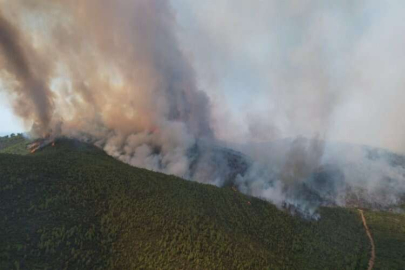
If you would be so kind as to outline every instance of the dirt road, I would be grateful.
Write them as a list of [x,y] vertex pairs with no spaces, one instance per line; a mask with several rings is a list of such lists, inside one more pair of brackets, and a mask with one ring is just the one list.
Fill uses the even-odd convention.
[[368,266],[368,270],[372,270],[374,266],[375,258],[375,246],[374,241],[370,232],[369,228],[368,228],[366,220],[364,215],[363,210],[359,209],[358,210],[360,213],[364,227],[366,231],[368,238],[369,238],[372,249],[371,251],[371,255]]

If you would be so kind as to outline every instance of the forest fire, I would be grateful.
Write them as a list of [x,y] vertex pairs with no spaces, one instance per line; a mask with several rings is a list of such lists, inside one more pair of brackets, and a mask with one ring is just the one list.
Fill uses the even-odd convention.
[[28,144],[28,148],[31,154],[35,153],[41,146],[40,142],[35,142],[33,143],[29,145]]
[[[51,141],[47,138],[43,138],[45,139],[38,139],[27,146],[27,149],[31,152],[29,153],[33,154],[40,149],[51,143]],[[55,142],[53,140],[52,142],[52,146],[55,146]]]
[[[403,52],[384,49],[391,46],[391,32],[379,42],[379,31],[389,25],[396,39],[403,31],[398,26],[401,16],[392,21],[376,21],[367,33],[376,46],[366,46],[362,36],[358,41],[342,39],[339,44],[353,44],[354,48],[335,55],[332,49],[319,56],[315,52],[327,42],[335,45],[337,40],[314,37],[310,42],[293,42],[289,48],[294,57],[285,52],[284,40],[275,38],[274,50],[263,55],[263,63],[256,55],[249,61],[255,68],[246,69],[245,52],[258,45],[254,44],[228,55],[236,60],[229,76],[222,77],[229,66],[220,64],[225,48],[202,44],[209,52],[193,46],[178,36],[177,22],[168,1],[150,0],[87,1],[59,1],[47,6],[43,0],[33,6],[30,1],[16,0],[2,8],[0,14],[0,56],[2,64],[0,82],[9,97],[16,116],[23,118],[23,123],[32,123],[31,137],[35,138],[25,151],[35,153],[48,145],[53,148],[55,138],[64,137],[94,144],[110,155],[130,165],[219,186],[231,187],[233,191],[265,199],[280,206],[291,205],[311,214],[321,205],[348,205],[347,197],[357,205],[359,201],[389,208],[402,199],[405,188],[405,160],[383,152],[378,159],[361,145],[394,150],[403,154],[403,125],[397,123],[403,113],[402,81],[400,69],[383,77],[378,69],[391,71],[392,65],[380,59],[394,59]],[[239,85],[256,87],[261,94],[255,100],[249,92],[242,92],[235,101],[228,90],[234,86],[236,78]],[[320,31],[312,24],[319,18],[311,13],[304,23],[295,32],[302,36]],[[341,31],[347,28],[346,11],[331,21],[334,28],[342,23]],[[217,44],[233,44],[235,38],[225,35]],[[53,14],[59,14],[68,19],[61,25]],[[275,21],[268,25],[284,25],[287,20]],[[375,61],[376,69],[361,65]],[[394,48],[402,48],[402,39],[392,40],[398,43]],[[271,78],[261,73],[262,69],[271,71]],[[349,60],[347,65],[340,65],[342,57]],[[31,20],[42,23],[26,27]],[[274,65],[274,59],[279,59],[283,65]],[[359,69],[366,73],[352,77]],[[238,92],[250,87],[236,87]],[[323,34],[329,34],[327,25]],[[245,41],[257,40],[254,36]],[[286,28],[298,26],[294,23]]]

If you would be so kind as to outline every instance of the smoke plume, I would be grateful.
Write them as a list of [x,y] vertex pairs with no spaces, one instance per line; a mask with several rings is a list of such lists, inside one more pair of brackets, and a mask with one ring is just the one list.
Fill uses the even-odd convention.
[[[180,49],[174,32],[175,22],[170,6],[166,1],[95,1],[55,1],[51,4],[46,1],[19,1],[3,3],[7,8],[10,22],[3,18],[2,45],[8,66],[4,80],[14,76],[21,87],[9,89],[18,93],[18,101],[26,100],[36,106],[25,108],[26,114],[19,113],[21,106],[16,106],[16,113],[37,126],[43,133],[50,132],[54,136],[64,135],[82,139],[90,139],[105,149],[108,153],[130,164],[186,177],[189,164],[186,154],[197,138],[211,139],[213,135],[210,125],[209,99],[196,86],[194,71]],[[35,74],[38,64],[37,57],[53,70],[53,76],[48,76],[40,70]],[[34,52],[28,54],[25,50]]]
[[[25,48],[25,42],[17,29],[6,20],[0,12],[0,47],[3,65],[3,69],[16,78],[10,78],[18,83],[13,88],[16,98],[14,108],[17,115],[23,118],[32,120],[33,124],[33,132],[38,135],[43,135],[42,132],[46,132],[49,127],[49,123],[51,119],[53,107],[52,100],[52,94],[48,88],[47,84],[42,80],[46,80],[48,76],[46,70],[39,61],[32,62],[35,58],[34,53]],[[32,54],[29,59],[28,54]],[[39,69],[39,74],[36,74]]]
[[104,149],[107,153],[129,164],[220,186],[233,185],[243,192],[314,216],[319,205],[364,205],[372,207],[387,208],[400,203],[405,193],[405,161],[401,156],[378,148],[383,148],[401,154],[405,152],[404,106],[403,51],[401,1],[393,1],[383,6],[377,1],[322,3],[316,0],[300,1],[220,1],[148,0],[54,0],[0,0],[0,59],[3,69],[0,73],[3,90],[7,92],[16,114],[22,118],[35,137],[52,137],[65,136],[93,143]]

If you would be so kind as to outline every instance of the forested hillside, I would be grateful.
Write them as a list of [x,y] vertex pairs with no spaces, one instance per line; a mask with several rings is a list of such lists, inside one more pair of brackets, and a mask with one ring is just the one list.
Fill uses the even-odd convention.
[[[366,269],[370,254],[370,245],[357,209],[321,208],[319,221],[302,219],[259,199],[246,196],[230,188],[221,188],[183,180],[179,178],[128,166],[107,155],[98,148],[74,141],[61,139],[34,154],[24,155],[0,154],[0,250],[0,269],[326,269]],[[404,234],[404,216],[399,214],[388,214],[392,224],[384,224],[384,214],[365,211],[366,215],[371,220],[370,229],[375,231],[377,250],[376,268],[383,269],[402,269],[405,262]],[[390,263],[379,262],[379,255]]]
[[0,153],[18,154],[23,155],[29,153],[27,149],[28,139],[27,139],[22,135],[24,134],[13,134],[4,137],[0,137]]
[[367,220],[371,231],[372,231],[376,247],[376,253],[377,261],[376,259],[375,269],[405,269],[405,215],[386,212],[374,212],[370,211],[366,213]]

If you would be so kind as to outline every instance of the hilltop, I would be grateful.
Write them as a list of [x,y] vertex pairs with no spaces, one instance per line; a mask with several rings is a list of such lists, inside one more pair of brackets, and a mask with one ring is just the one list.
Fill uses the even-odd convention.
[[[200,269],[367,269],[371,247],[357,210],[334,207],[320,209],[321,218],[317,220],[307,220],[284,211],[265,201],[244,195],[228,187],[221,188],[184,180],[177,177],[132,167],[116,160],[94,146],[71,140],[61,139],[35,153],[26,155],[0,153],[0,240],[0,269]],[[376,256],[375,269],[400,269],[405,263],[405,214],[365,211],[364,213],[376,244]],[[9,147],[26,146],[26,142],[19,141],[0,148],[2,152],[12,152]]]
[[23,136],[23,134],[13,134],[2,137],[0,137],[0,153],[16,154],[25,155],[23,154],[28,154],[29,152],[27,149],[27,145],[29,141],[28,139]]

